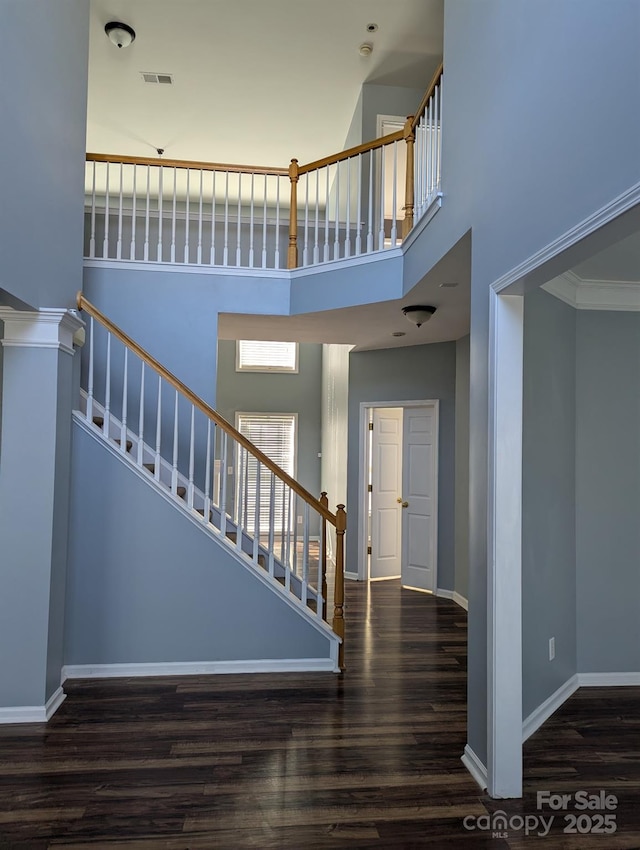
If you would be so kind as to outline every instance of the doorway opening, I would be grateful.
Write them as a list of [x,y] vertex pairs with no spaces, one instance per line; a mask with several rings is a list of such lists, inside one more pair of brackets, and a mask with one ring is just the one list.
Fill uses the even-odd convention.
[[358,556],[358,579],[371,581],[399,578],[405,588],[434,593],[437,588],[438,435],[438,400],[419,400],[379,403],[361,403],[360,408],[360,519]]

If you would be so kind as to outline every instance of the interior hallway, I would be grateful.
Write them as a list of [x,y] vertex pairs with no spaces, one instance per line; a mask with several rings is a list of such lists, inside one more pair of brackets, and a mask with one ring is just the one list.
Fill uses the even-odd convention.
[[616,835],[562,835],[560,820],[544,840],[544,848],[640,848],[640,813],[633,814],[640,781],[638,741],[637,691],[582,691],[526,745],[526,798],[521,802],[490,801],[481,793],[459,760],[466,740],[466,614],[453,602],[401,589],[397,580],[369,585],[347,583],[347,673],[342,677],[326,674],[201,677],[67,682],[68,698],[48,726],[0,726],[0,848],[49,848],[153,850],[238,850],[242,848],[390,848],[521,847],[520,835],[491,840],[489,833],[465,829],[462,821],[499,809],[535,815],[535,790],[544,788],[556,792],[605,788],[619,797]]

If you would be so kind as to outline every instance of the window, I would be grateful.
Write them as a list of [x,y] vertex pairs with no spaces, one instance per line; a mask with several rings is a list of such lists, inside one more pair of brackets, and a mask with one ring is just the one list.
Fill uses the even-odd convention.
[[[295,478],[296,460],[296,414],[236,413],[236,428],[275,463],[291,476]],[[260,491],[260,535],[266,534],[269,528],[271,473],[267,468],[261,466]],[[237,487],[236,498],[240,500],[240,487],[246,493],[255,495],[257,482],[257,460],[249,455],[245,470],[236,469],[236,477]],[[290,520],[291,508],[285,505],[285,485],[277,478],[275,484],[274,525],[276,532],[283,530],[283,521]],[[246,506],[245,528],[250,531],[255,531],[255,501],[249,496]]]
[[236,371],[265,372],[285,372],[294,373],[298,372],[298,344],[294,342],[262,341],[253,340],[238,340],[236,350]]

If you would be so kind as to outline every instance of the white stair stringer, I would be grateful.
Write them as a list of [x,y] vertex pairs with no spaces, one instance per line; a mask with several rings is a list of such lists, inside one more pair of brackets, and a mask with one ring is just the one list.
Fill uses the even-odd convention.
[[[204,510],[205,495],[194,485],[193,492],[193,508],[189,507],[186,497],[182,498],[171,490],[172,466],[161,456],[159,478],[137,463],[139,436],[127,428],[126,439],[132,443],[131,451],[123,451],[116,441],[121,439],[122,428],[121,423],[113,414],[109,414],[109,427],[106,433],[103,428],[87,420],[85,410],[74,411],[74,419],[115,457],[130,468],[138,477],[155,490],[166,500],[188,517],[191,523],[211,538],[273,592],[278,594],[286,603],[324,635],[331,639],[331,658],[334,663],[333,670],[338,673],[338,647],[341,640],[324,620],[308,606],[307,600],[316,600],[316,590],[287,567],[274,554],[271,567],[270,553],[264,545],[258,545],[258,554],[265,557],[265,566],[260,566],[251,556],[254,544],[253,537],[242,530],[242,548],[220,531],[220,509],[211,503],[210,518],[207,522],[198,510]],[[142,442],[142,463],[154,464],[156,460],[155,450]],[[92,403],[92,416],[104,418],[104,408],[94,399]],[[237,525],[227,513],[226,520],[226,532],[238,535]],[[179,472],[176,486],[188,488],[190,482]],[[86,393],[81,390],[81,407],[86,406]],[[289,587],[277,579],[285,580],[286,574]]]

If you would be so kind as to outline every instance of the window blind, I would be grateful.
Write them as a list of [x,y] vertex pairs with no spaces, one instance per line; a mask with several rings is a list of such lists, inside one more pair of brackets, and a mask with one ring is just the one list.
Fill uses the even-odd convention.
[[287,342],[248,340],[237,340],[237,371],[283,371],[296,372],[298,367],[297,360],[298,344],[294,342]]

